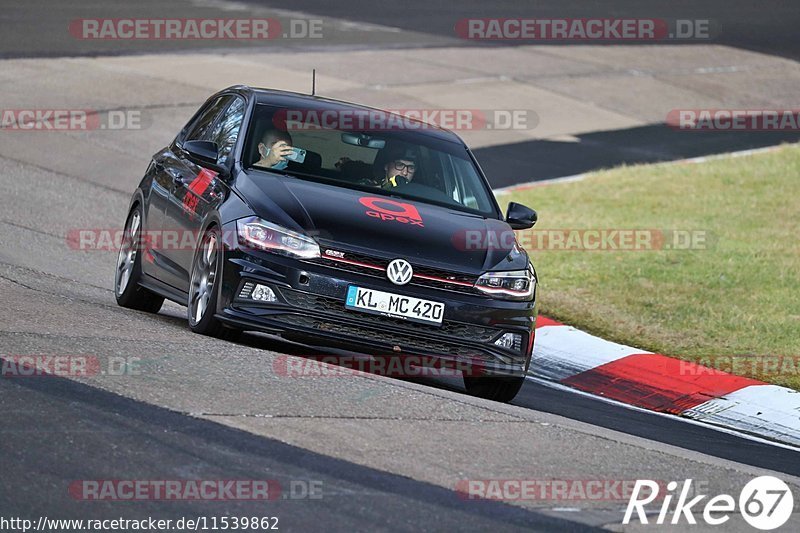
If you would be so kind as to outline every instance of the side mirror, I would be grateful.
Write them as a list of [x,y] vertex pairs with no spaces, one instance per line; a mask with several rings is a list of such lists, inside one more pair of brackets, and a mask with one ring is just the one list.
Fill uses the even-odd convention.
[[216,143],[209,141],[194,140],[184,142],[183,149],[187,152],[191,159],[199,163],[216,165],[218,157],[218,149]]
[[218,148],[216,143],[209,141],[193,140],[183,142],[183,148],[187,153],[190,160],[199,165],[214,171],[218,173],[221,177],[226,177],[229,173],[227,168],[218,164]]
[[521,204],[510,202],[508,208],[506,216],[506,221],[513,230],[519,230],[531,228],[538,221],[538,216],[536,211]]

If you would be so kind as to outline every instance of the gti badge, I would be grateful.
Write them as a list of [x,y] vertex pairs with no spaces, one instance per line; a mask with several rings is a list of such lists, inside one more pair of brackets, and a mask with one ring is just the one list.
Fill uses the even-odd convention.
[[338,258],[344,258],[345,254],[343,252],[330,249],[327,249],[324,251],[325,255]]
[[396,259],[391,261],[387,267],[387,278],[393,283],[397,285],[405,285],[410,281],[413,275],[413,270],[410,264],[405,259]]

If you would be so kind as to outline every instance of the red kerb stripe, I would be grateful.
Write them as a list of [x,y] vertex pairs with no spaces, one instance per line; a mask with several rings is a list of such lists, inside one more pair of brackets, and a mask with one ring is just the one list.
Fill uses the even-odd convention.
[[563,384],[588,392],[644,408],[657,411],[678,414],[712,399],[726,395],[751,385],[764,385],[761,381],[734,375],[693,363],[657,354],[635,354],[613,361],[562,380]]
[[537,328],[545,326],[560,326],[564,324],[556,321],[538,314],[535,327]]

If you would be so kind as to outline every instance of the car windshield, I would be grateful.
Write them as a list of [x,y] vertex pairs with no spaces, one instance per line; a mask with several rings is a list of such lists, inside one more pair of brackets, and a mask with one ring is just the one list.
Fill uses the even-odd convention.
[[[348,188],[363,190],[439,205],[492,218],[498,218],[498,209],[491,192],[463,144],[441,139],[425,131],[433,127],[382,111],[351,109],[290,109],[262,104],[256,106],[243,151],[243,163],[246,168],[261,168],[284,173],[300,179],[325,182]],[[280,159],[270,153],[284,146]],[[292,146],[291,154],[286,146]]]

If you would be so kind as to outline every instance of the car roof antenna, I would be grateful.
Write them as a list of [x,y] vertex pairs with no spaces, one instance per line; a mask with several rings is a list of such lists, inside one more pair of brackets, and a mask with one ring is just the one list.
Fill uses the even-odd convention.
[[315,96],[315,81],[316,75],[315,77],[316,70],[314,69],[312,69],[312,89],[311,96]]

